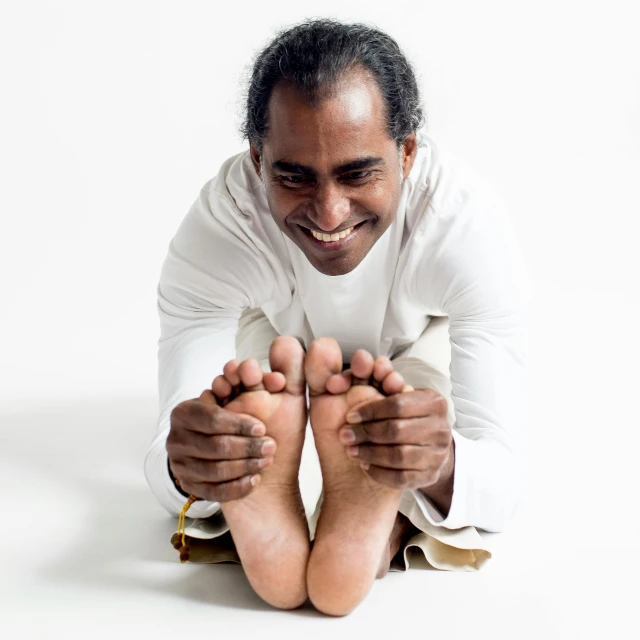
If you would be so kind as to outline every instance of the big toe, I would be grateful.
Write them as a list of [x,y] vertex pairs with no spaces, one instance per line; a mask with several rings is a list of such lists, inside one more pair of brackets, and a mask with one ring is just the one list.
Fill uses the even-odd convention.
[[272,343],[269,354],[270,367],[273,372],[279,372],[283,374],[285,378],[285,391],[295,395],[302,395],[305,391],[304,365],[305,357],[304,349],[298,339],[292,336],[278,336]]
[[327,393],[326,385],[329,378],[333,375],[342,372],[342,353],[338,343],[333,337],[321,337],[313,341],[310,346],[306,355],[304,368],[306,380],[310,391],[310,395],[317,395]]

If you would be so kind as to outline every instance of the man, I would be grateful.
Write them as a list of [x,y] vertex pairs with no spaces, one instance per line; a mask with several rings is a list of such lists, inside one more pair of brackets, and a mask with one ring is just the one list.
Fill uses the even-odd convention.
[[[188,495],[198,496],[188,515],[201,519],[222,513],[225,533],[230,536],[252,587],[266,601],[279,608],[295,608],[309,599],[318,609],[334,616],[349,613],[366,595],[375,579],[387,573],[391,558],[427,526],[455,529],[468,526],[501,532],[512,518],[522,496],[521,438],[526,417],[524,371],[527,286],[520,252],[501,200],[471,170],[427,136],[419,136],[422,114],[414,73],[393,38],[368,27],[317,19],[281,32],[256,59],[250,83],[244,131],[250,149],[227,160],[202,191],[171,242],[158,287],[160,416],[156,435],[145,461],[146,479],[170,514],[178,515]],[[308,416],[324,484],[312,542],[297,483]],[[413,355],[431,322],[449,321],[450,380]],[[245,358],[236,360],[236,339]]]

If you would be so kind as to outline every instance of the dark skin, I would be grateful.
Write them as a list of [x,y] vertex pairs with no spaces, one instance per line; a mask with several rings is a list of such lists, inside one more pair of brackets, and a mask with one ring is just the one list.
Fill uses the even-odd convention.
[[[261,154],[253,144],[250,150],[255,169],[264,182],[268,204],[277,226],[299,247],[316,270],[328,275],[342,275],[355,269],[394,220],[399,206],[402,182],[411,172],[417,152],[417,139],[413,133],[406,138],[400,150],[386,129],[384,103],[377,84],[363,72],[345,75],[330,98],[313,108],[284,82],[275,86],[269,101],[269,129]],[[450,507],[453,491],[454,453],[450,428],[446,420],[446,403],[432,390],[415,389],[371,403],[361,408],[362,422],[348,421],[355,435],[352,443],[358,447],[355,458],[369,465],[367,471],[374,480],[395,488],[421,489],[446,517]],[[274,451],[261,452],[261,445],[272,440],[251,434],[252,417],[233,414],[217,404],[210,391],[204,391],[201,397],[181,403],[173,412],[167,446],[171,468],[185,491],[211,501],[231,501],[251,493],[250,474],[260,473],[260,460],[270,463]],[[309,230],[334,233],[364,222],[346,248],[332,253],[320,251],[309,237]],[[382,559],[379,578],[387,572],[390,559],[417,530],[405,517],[399,514],[389,542],[388,556]],[[272,374],[264,376],[267,386]],[[345,424],[341,436],[350,430]]]
[[[269,102],[269,130],[261,152],[252,143],[250,150],[255,170],[263,181],[270,210],[276,224],[303,252],[312,265],[322,273],[333,276],[345,274],[356,268],[393,221],[397,213],[403,180],[409,175],[417,153],[416,133],[409,134],[399,150],[386,127],[384,102],[377,84],[365,71],[355,70],[345,75],[331,96],[314,108],[285,81],[274,86]],[[433,390],[416,389],[402,394],[402,402],[388,398],[371,404],[362,411],[362,423],[352,423],[357,451],[354,457],[369,465],[367,471],[375,480],[396,488],[419,489],[431,498],[446,518],[453,496],[454,446],[446,416],[446,401]],[[320,251],[310,238],[309,230],[336,233],[362,223],[357,236],[344,250],[329,253]],[[418,530],[400,513],[390,540],[389,560],[406,540]]]
[[[315,268],[326,275],[341,275],[352,271],[363,259],[396,217],[401,191],[400,173],[406,179],[413,165],[417,151],[417,142],[414,132],[404,142],[400,159],[396,142],[390,137],[385,126],[384,103],[376,83],[363,73],[354,72],[344,78],[337,89],[335,98],[323,102],[315,110],[289,85],[282,82],[276,85],[269,100],[269,131],[261,154],[255,146],[251,144],[251,155],[255,169],[264,182],[268,204],[276,224],[302,251]],[[342,251],[329,254],[318,250],[310,240],[308,230],[335,233],[363,222],[357,237]]]

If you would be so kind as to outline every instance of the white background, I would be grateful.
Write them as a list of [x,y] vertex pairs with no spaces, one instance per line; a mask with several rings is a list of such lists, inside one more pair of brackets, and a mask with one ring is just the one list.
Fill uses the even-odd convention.
[[[131,634],[180,637],[234,630],[240,637],[361,632],[369,624],[375,633],[468,637],[635,637],[640,543],[638,382],[640,319],[638,236],[640,205],[640,51],[634,1],[517,3],[505,1],[351,2],[328,0],[314,5],[278,2],[3,2],[0,11],[0,272],[2,279],[0,351],[0,483],[5,526],[0,625],[25,637]],[[508,204],[534,280],[530,367],[532,408],[530,497],[491,561],[477,574],[413,570],[377,581],[367,600],[349,617],[333,621],[308,610],[286,613],[273,610],[253,595],[237,566],[180,565],[168,541],[175,525],[146,487],[141,466],[156,420],[156,283],[171,237],[201,188],[225,159],[247,147],[239,135],[243,85],[254,55],[282,27],[315,15],[373,23],[395,37],[417,69],[426,106],[428,133],[467,161],[498,188]]]

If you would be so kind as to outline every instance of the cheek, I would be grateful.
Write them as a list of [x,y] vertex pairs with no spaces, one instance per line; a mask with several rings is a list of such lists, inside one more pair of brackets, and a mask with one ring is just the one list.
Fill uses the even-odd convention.
[[381,181],[371,185],[365,197],[372,210],[376,210],[381,214],[388,212],[392,209],[399,192],[397,185],[387,180]]
[[266,189],[267,201],[273,217],[278,221],[283,221],[286,216],[293,212],[299,203],[299,199],[292,196],[292,194],[285,192],[280,188],[271,186]]

